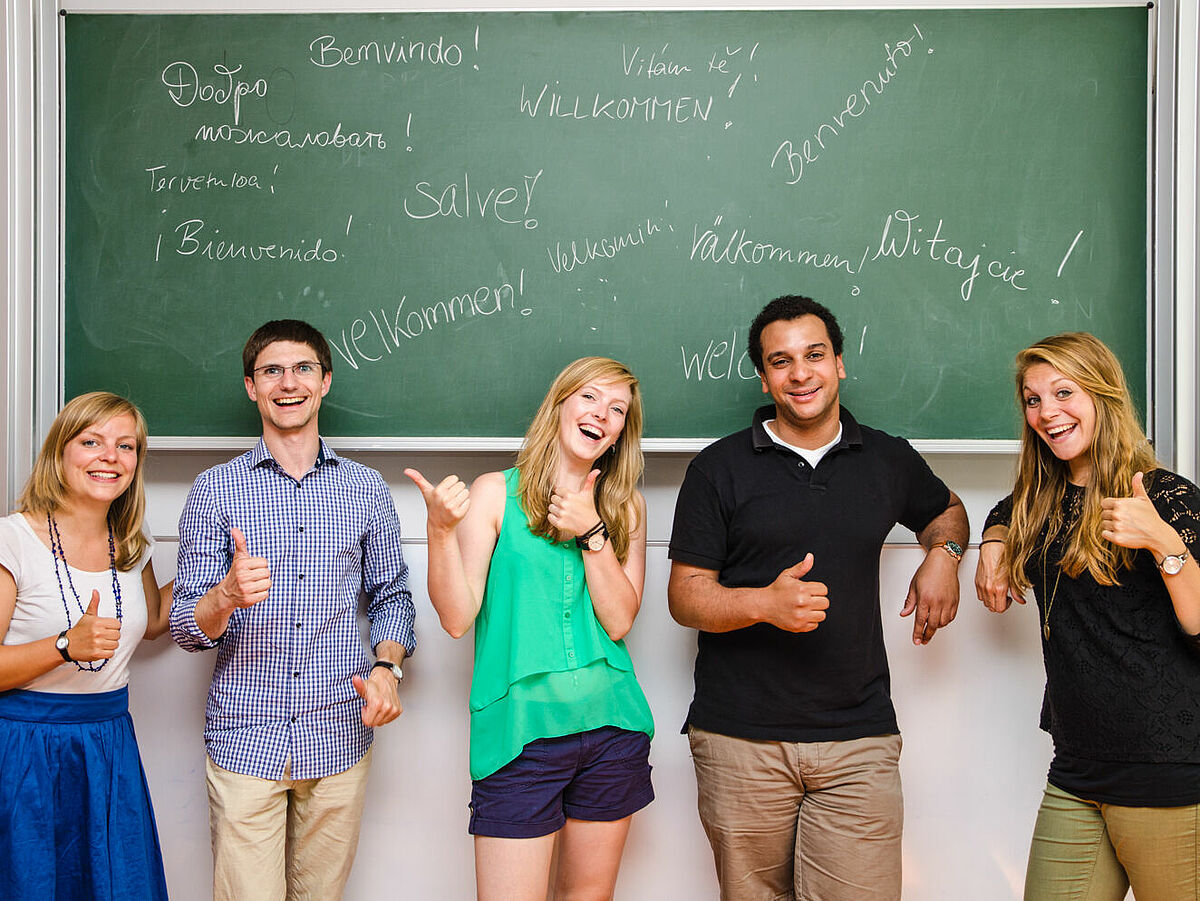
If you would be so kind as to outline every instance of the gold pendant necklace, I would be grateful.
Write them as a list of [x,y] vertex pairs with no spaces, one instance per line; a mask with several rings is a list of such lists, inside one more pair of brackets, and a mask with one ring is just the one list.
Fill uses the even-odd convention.
[[1045,556],[1043,558],[1043,572],[1042,576],[1043,586],[1043,598],[1046,598],[1045,605],[1045,610],[1043,618],[1043,635],[1045,640],[1048,641],[1050,636],[1050,616],[1053,604],[1056,597],[1062,570],[1058,568],[1053,591],[1047,599],[1046,586]]

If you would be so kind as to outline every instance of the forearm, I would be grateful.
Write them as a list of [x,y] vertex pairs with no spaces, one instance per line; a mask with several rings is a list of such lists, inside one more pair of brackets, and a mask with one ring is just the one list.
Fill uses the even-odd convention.
[[20,688],[35,679],[55,669],[65,662],[55,645],[57,636],[50,636],[46,638],[22,644],[0,646],[0,691]]
[[585,576],[594,611],[598,621],[612,640],[619,641],[627,635],[640,609],[641,593],[619,562],[610,542],[606,542],[599,551],[583,551]]
[[430,529],[428,537],[428,589],[430,598],[443,629],[454,638],[460,638],[470,630],[480,609],[482,597],[472,587],[467,579],[460,547],[456,530],[438,530]]
[[759,612],[759,598],[766,588],[727,588],[701,570],[690,572],[676,564],[672,568],[668,586],[668,602],[672,617],[682,626],[715,633],[725,632],[748,627],[764,620]]
[[401,643],[389,640],[380,641],[374,648],[374,652],[377,660],[399,665],[403,663],[407,656],[407,650]]
[[944,511],[936,517],[917,534],[918,541],[928,550],[946,541],[951,541],[964,548],[969,540],[969,522],[966,510],[958,496],[951,491],[950,502]]
[[161,587],[154,585],[153,577],[146,582],[147,626],[143,637],[148,640],[154,640],[166,632],[168,628],[174,580]]
[[1160,575],[1169,594],[1176,618],[1184,632],[1193,636],[1200,635],[1200,567],[1179,533],[1167,523],[1163,523],[1151,542],[1146,548],[1157,564],[1167,556],[1188,552],[1188,557],[1180,571],[1172,576],[1160,571]]

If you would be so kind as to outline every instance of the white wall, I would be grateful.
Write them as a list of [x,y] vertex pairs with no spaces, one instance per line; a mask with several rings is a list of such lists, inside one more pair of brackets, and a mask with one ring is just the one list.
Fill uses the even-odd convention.
[[[924,649],[911,646],[909,623],[895,617],[920,554],[905,535],[896,535],[883,558],[883,601],[895,699],[906,741],[902,764],[906,795],[905,896],[910,901],[997,901],[1019,897],[1028,839],[1051,748],[1037,728],[1042,676],[1035,611],[1027,606],[997,617],[984,612],[970,585],[976,556],[970,551],[962,567],[963,603],[958,620]],[[407,531],[421,647],[406,671],[403,718],[380,732],[359,855],[347,898],[362,901],[385,893],[426,901],[472,897],[471,844],[465,830],[468,798],[466,701],[472,646],[441,634],[424,591],[424,518],[419,496],[400,471],[413,464],[432,477],[454,471],[465,478],[509,464],[505,454],[351,453],[385,473]],[[666,550],[674,498],[688,458],[664,453],[650,457],[646,481],[651,546],[643,611],[628,642],[659,727],[651,752],[658,800],[635,818],[618,892],[619,898],[711,901],[717,897],[711,859],[695,813],[695,788],[685,739],[677,733],[690,698],[694,635],[671,622],[665,606]],[[48,361],[33,340],[33,205],[42,186],[31,184],[35,113],[28,97],[36,25],[52,21],[55,6],[42,0],[6,0],[4,7],[4,187],[9,200],[0,249],[7,287],[0,327],[0,392],[6,411],[0,422],[0,496],[12,499],[33,445],[33,372]],[[173,898],[188,901],[209,897],[210,867],[200,734],[212,656],[185,654],[165,639],[143,646],[134,660],[132,693],[135,720],[156,806]],[[1184,473],[1195,478],[1196,190],[1197,0],[1179,0],[1179,64],[1177,208],[1177,366],[1182,375],[1177,455]],[[150,526],[160,543],[155,566],[163,582],[173,573],[176,521],[185,493],[196,473],[231,453],[157,451],[150,460]],[[929,462],[967,502],[976,537],[985,512],[1010,484],[1012,457],[1000,455],[934,454]],[[330,8],[330,0],[269,0],[241,5],[228,0],[74,0],[72,10],[127,9]],[[356,9],[404,8],[412,3],[355,0]],[[503,7],[503,0],[486,0],[470,7]],[[525,2],[521,7],[569,5]],[[699,5],[670,1],[644,5]]]

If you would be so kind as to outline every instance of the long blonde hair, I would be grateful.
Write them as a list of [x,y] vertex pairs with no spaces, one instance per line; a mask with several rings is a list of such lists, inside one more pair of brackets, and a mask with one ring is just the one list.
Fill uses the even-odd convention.
[[1084,491],[1080,515],[1075,523],[1063,523],[1062,508],[1069,477],[1068,463],[1058,459],[1025,419],[1006,550],[1009,584],[1021,592],[1029,587],[1025,567],[1034,555],[1044,555],[1054,538],[1065,528],[1069,529],[1062,560],[1045,562],[1047,566],[1057,565],[1070,577],[1075,578],[1086,570],[1101,585],[1117,585],[1119,570],[1131,568],[1136,551],[1113,544],[1101,537],[1102,500],[1106,497],[1126,497],[1131,494],[1133,474],[1140,471],[1147,473],[1159,464],[1139,421],[1119,361],[1106,345],[1090,333],[1072,332],[1045,338],[1016,355],[1016,392],[1018,404],[1024,411],[1023,387],[1026,374],[1032,366],[1045,363],[1078,384],[1095,404],[1096,419],[1090,454],[1091,474]]
[[112,393],[98,391],[76,396],[64,406],[51,426],[18,502],[18,512],[44,515],[53,514],[63,506],[68,496],[62,464],[64,450],[85,428],[104,424],[117,415],[131,415],[135,424],[137,462],[132,480],[126,490],[110,504],[107,518],[113,534],[116,565],[121,571],[129,571],[141,558],[149,544],[142,530],[145,511],[144,462],[147,445],[147,427],[143,416],[136,406],[126,399]]
[[594,486],[597,511],[608,529],[614,551],[621,563],[627,559],[631,537],[641,526],[641,510],[636,499],[636,487],[644,469],[644,460],[640,445],[643,412],[638,380],[626,366],[612,359],[587,356],[569,364],[555,379],[528,428],[516,462],[519,473],[519,500],[533,532],[553,540],[560,538],[548,521],[548,507],[559,465],[559,445],[560,411],[564,401],[586,384],[614,382],[628,386],[632,395],[623,430],[617,442],[594,465],[601,472]]

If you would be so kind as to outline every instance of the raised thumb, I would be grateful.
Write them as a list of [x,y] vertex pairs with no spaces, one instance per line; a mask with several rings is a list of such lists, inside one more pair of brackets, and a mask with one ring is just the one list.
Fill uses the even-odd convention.
[[600,474],[600,469],[594,469],[590,471],[584,484],[584,490],[591,492],[594,488],[595,483]]
[[99,590],[94,589],[88,606],[85,612],[86,615],[98,616],[98,610],[100,599]]
[[1142,472],[1136,472],[1132,481],[1132,496],[1136,498],[1149,498],[1144,486],[1144,476]]
[[810,552],[798,563],[791,567],[786,572],[792,577],[798,579],[802,579],[811,569],[814,563],[814,558],[812,553]]
[[235,551],[235,556],[249,556],[246,540],[241,530],[236,527],[231,527],[230,532],[234,545]]

